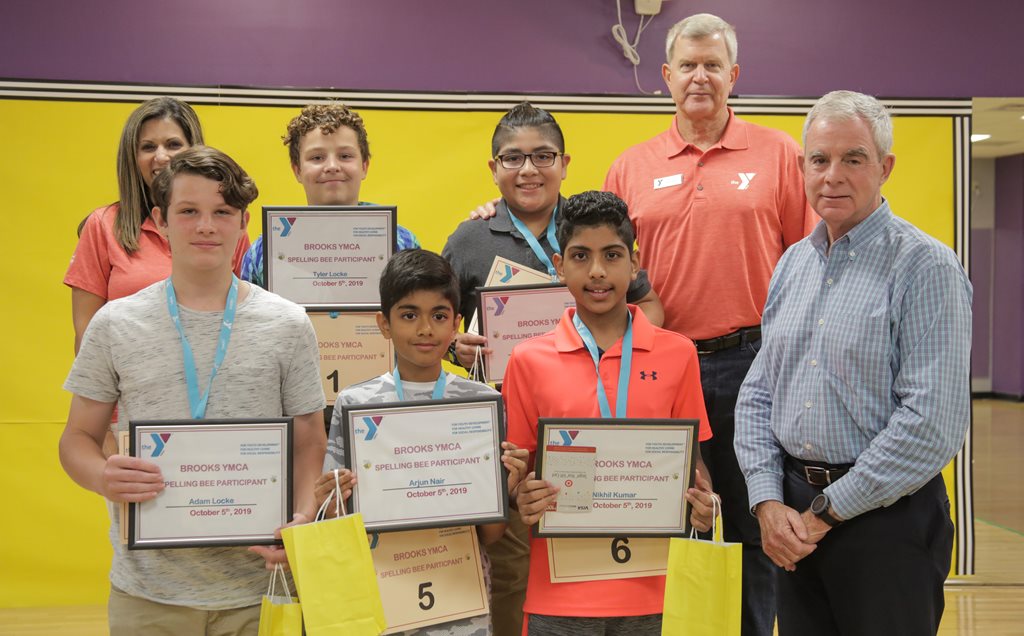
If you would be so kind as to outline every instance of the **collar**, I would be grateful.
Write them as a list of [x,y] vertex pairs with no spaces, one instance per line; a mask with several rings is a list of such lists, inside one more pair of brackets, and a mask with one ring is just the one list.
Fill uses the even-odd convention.
[[[496,214],[488,220],[488,226],[490,230],[508,234],[515,233],[518,237],[519,233],[514,227],[510,217],[510,212],[506,201],[502,198],[496,206]],[[565,203],[565,199],[559,194],[557,208],[561,209]]]
[[145,232],[153,233],[162,240],[166,241],[165,237],[160,232],[153,219],[152,214],[149,214],[143,222],[140,228],[140,233]]
[[[574,306],[566,309],[554,331],[556,350],[561,353],[582,350],[586,351],[586,347],[571,322],[576,311]],[[655,329],[637,306],[628,303],[627,308],[633,316],[633,350],[651,351],[654,344]],[[616,357],[621,357],[621,337],[618,342],[605,352],[605,355],[612,355]]]
[[[749,124],[735,115],[731,107],[728,108],[729,115],[724,132],[718,143],[705,151],[700,151],[705,153],[715,148],[721,148],[729,150],[741,150],[749,148],[748,129]],[[666,141],[665,153],[668,158],[674,157],[688,150],[693,145],[682,138],[677,126],[678,114],[676,114],[672,120]]]
[[[894,216],[886,199],[883,198],[880,206],[837,241],[836,244],[845,242],[850,249],[855,249],[870,242],[884,230]],[[809,240],[814,248],[824,257],[829,246],[827,228],[825,222],[821,220],[809,236]]]

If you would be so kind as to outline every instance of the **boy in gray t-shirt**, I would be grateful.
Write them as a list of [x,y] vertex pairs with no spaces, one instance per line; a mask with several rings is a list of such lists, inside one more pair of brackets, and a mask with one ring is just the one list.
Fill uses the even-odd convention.
[[[231,274],[233,249],[248,223],[246,208],[258,194],[254,183],[231,158],[210,147],[195,147],[178,154],[154,180],[154,221],[167,239],[172,253],[172,277],[102,307],[89,326],[64,388],[74,393],[67,425],[60,442],[60,459],[74,481],[114,502],[146,502],[159,496],[165,485],[159,467],[144,459],[118,455],[105,458],[101,446],[115,404],[119,409],[119,430],[126,430],[129,420],[294,416],[294,498],[297,519],[313,514],[312,484],[321,466],[325,446],[322,413],[325,402],[320,381],[315,335],[303,309],[275,295],[238,280]],[[260,599],[268,578],[265,563],[284,562],[284,550],[271,547],[196,548],[128,551],[120,542],[119,518],[114,507],[110,534],[114,550],[109,609],[110,634],[164,633],[187,634],[256,634]],[[190,398],[189,384],[198,387],[198,396],[206,392],[209,380],[207,403]],[[186,369],[184,347],[192,350],[195,364]],[[216,353],[226,343],[225,354]]]
[[[497,394],[490,386],[443,372],[442,361],[459,326],[459,294],[458,281],[449,263],[438,255],[418,248],[397,253],[387,264],[380,281],[381,311],[377,316],[377,323],[384,337],[392,341],[398,362],[392,372],[345,388],[339,393],[328,437],[328,452],[324,462],[324,473],[316,482],[316,499],[322,503],[335,487],[334,472],[337,468],[344,498],[349,497],[357,482],[356,474],[344,468],[345,440],[342,425],[342,405],[379,403],[435,399],[455,399]],[[485,636],[491,634],[490,616],[482,615],[403,632],[404,636]],[[527,453],[504,441],[503,463],[509,471],[508,486],[511,493],[524,473]],[[491,569],[482,545],[498,540],[504,532],[505,523],[477,526],[481,544],[480,557],[489,591]]]

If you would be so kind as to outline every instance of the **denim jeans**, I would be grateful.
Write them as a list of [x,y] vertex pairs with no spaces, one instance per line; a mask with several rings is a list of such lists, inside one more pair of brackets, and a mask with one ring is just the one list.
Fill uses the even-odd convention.
[[739,346],[717,352],[700,354],[699,359],[705,404],[714,438],[701,444],[702,456],[711,474],[714,490],[721,495],[723,512],[723,529],[725,541],[743,543],[742,612],[742,636],[772,636],[776,610],[777,569],[762,550],[759,523],[750,513],[745,480],[739,467],[733,447],[734,431],[734,412],[740,387],[760,347],[760,339],[748,340],[745,335]]

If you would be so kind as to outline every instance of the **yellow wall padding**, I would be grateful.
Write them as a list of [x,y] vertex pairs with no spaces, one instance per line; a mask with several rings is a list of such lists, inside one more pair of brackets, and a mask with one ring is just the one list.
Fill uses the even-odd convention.
[[[136,104],[0,99],[0,175],[6,207],[4,229],[0,234],[3,363],[0,367],[0,487],[7,498],[0,550],[0,607],[105,603],[110,554],[104,501],[74,484],[59,466],[56,449],[71,397],[60,388],[72,363],[73,339],[69,290],[60,283],[76,243],[75,228],[90,210],[116,200],[115,157],[121,126]],[[361,199],[398,206],[400,223],[417,234],[425,248],[440,251],[448,235],[474,206],[497,195],[488,167],[491,133],[501,114],[492,112],[382,111],[364,110],[373,156]],[[896,171],[884,191],[896,212],[948,244],[954,240],[952,121],[939,117],[902,117],[896,119]],[[287,151],[279,139],[298,108],[223,106],[197,106],[208,143],[230,153],[255,179],[262,194],[252,209],[251,236],[259,234],[260,205],[304,204],[303,192],[290,171]],[[663,131],[672,122],[669,115],[555,113],[563,128],[572,160],[563,194],[601,187],[608,165],[623,148]],[[748,120],[779,128],[799,138],[802,116],[751,116]]]

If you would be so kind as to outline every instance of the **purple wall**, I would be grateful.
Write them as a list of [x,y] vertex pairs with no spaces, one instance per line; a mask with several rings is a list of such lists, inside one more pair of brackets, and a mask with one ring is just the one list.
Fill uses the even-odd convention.
[[[176,0],[172,2],[141,2],[137,0],[5,0],[0,6],[0,78],[14,78],[169,84],[448,91],[585,93],[636,93],[631,67],[614,45],[609,31],[616,18],[614,0],[519,0],[504,2],[470,0]],[[825,2],[818,0],[718,0],[714,2],[667,2],[641,39],[641,84],[648,92],[663,87],[660,77],[664,38],[671,23],[693,12],[712,11],[738,26],[742,73],[736,89],[737,94],[815,96],[840,87],[893,97],[1024,96],[1020,28],[1024,20],[1024,3],[981,0],[970,5],[952,0]],[[628,33],[632,39],[636,26],[632,0],[621,0]]]
[[992,332],[995,338],[992,355],[992,392],[1016,396],[1024,396],[1024,279],[1024,154],[996,159],[995,218],[994,249],[996,266],[993,272]]

